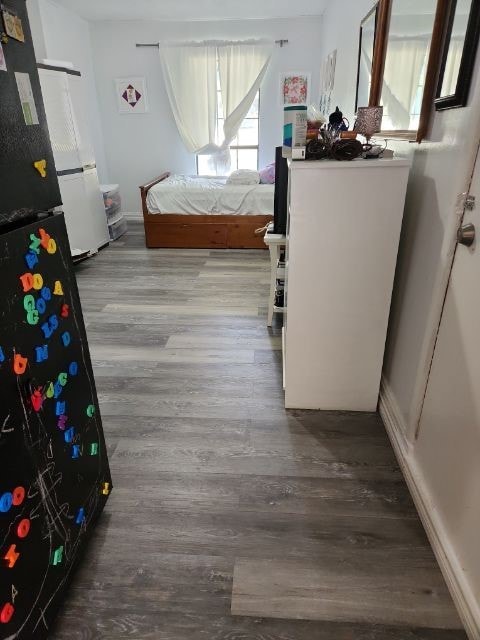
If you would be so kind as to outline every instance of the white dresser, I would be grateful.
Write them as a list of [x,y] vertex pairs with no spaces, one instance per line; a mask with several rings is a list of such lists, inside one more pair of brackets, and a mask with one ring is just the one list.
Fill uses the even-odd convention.
[[286,307],[284,335],[284,375],[286,408],[365,411],[376,411],[377,405],[391,300],[410,164],[407,160],[399,159],[377,160],[294,162],[290,163],[290,199],[287,243]]

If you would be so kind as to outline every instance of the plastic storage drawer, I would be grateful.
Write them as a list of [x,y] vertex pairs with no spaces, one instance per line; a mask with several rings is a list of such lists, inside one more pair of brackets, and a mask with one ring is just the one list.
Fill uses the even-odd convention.
[[121,213],[121,206],[115,204],[110,207],[105,209],[108,224],[113,224],[120,217]]
[[111,219],[114,216],[120,211],[121,207],[121,198],[118,184],[113,184],[109,185],[100,185],[104,200],[104,204],[107,215],[107,218]]
[[110,237],[112,241],[115,241],[127,232],[127,221],[125,217],[121,216],[108,225]]

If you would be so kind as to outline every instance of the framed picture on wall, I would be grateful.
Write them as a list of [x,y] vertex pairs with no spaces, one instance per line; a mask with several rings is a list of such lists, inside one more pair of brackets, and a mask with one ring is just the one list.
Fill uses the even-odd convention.
[[148,101],[147,96],[146,81],[144,77],[132,77],[128,78],[115,80],[115,87],[119,112],[121,114],[144,114],[148,112]]
[[282,73],[280,79],[280,97],[282,106],[303,105],[307,105],[310,97],[311,80],[311,76],[310,72],[288,72],[286,73]]
[[320,75],[320,95],[319,100],[320,110],[324,115],[328,115],[330,113],[332,106],[332,94],[335,84],[336,65],[337,55],[337,50],[334,50],[327,56],[321,66]]

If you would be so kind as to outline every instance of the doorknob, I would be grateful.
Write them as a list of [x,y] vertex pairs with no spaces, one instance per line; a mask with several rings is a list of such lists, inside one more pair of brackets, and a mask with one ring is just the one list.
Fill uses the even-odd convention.
[[457,236],[458,243],[463,245],[467,247],[471,247],[475,240],[476,235],[476,231],[475,227],[471,222],[460,227],[458,231]]

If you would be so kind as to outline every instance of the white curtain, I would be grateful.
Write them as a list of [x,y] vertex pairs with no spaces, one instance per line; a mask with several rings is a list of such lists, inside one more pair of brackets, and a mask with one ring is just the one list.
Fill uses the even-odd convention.
[[408,130],[414,127],[412,123],[414,116],[413,112],[419,88],[422,83],[425,71],[430,42],[428,38],[407,40],[393,40],[389,42],[385,66],[382,102],[385,108],[383,128],[388,129],[395,129]]
[[[160,57],[170,103],[179,132],[188,150],[194,154],[211,155],[219,173],[226,173],[230,163],[229,145],[236,135],[255,98],[267,69],[273,50],[273,43],[223,43],[191,45],[160,45]],[[217,91],[217,55],[219,66],[221,92],[225,122],[223,135],[216,139],[216,124],[219,105]]]
[[221,92],[225,120],[223,146],[228,147],[233,139],[237,136],[240,127],[253,103],[266,72],[273,52],[273,43],[241,43],[237,44],[233,43],[218,47],[218,52]]
[[216,47],[207,45],[185,45],[181,46],[171,45],[160,45],[160,56],[167,92],[175,120],[181,137],[190,153],[210,153],[216,148],[217,76]]

